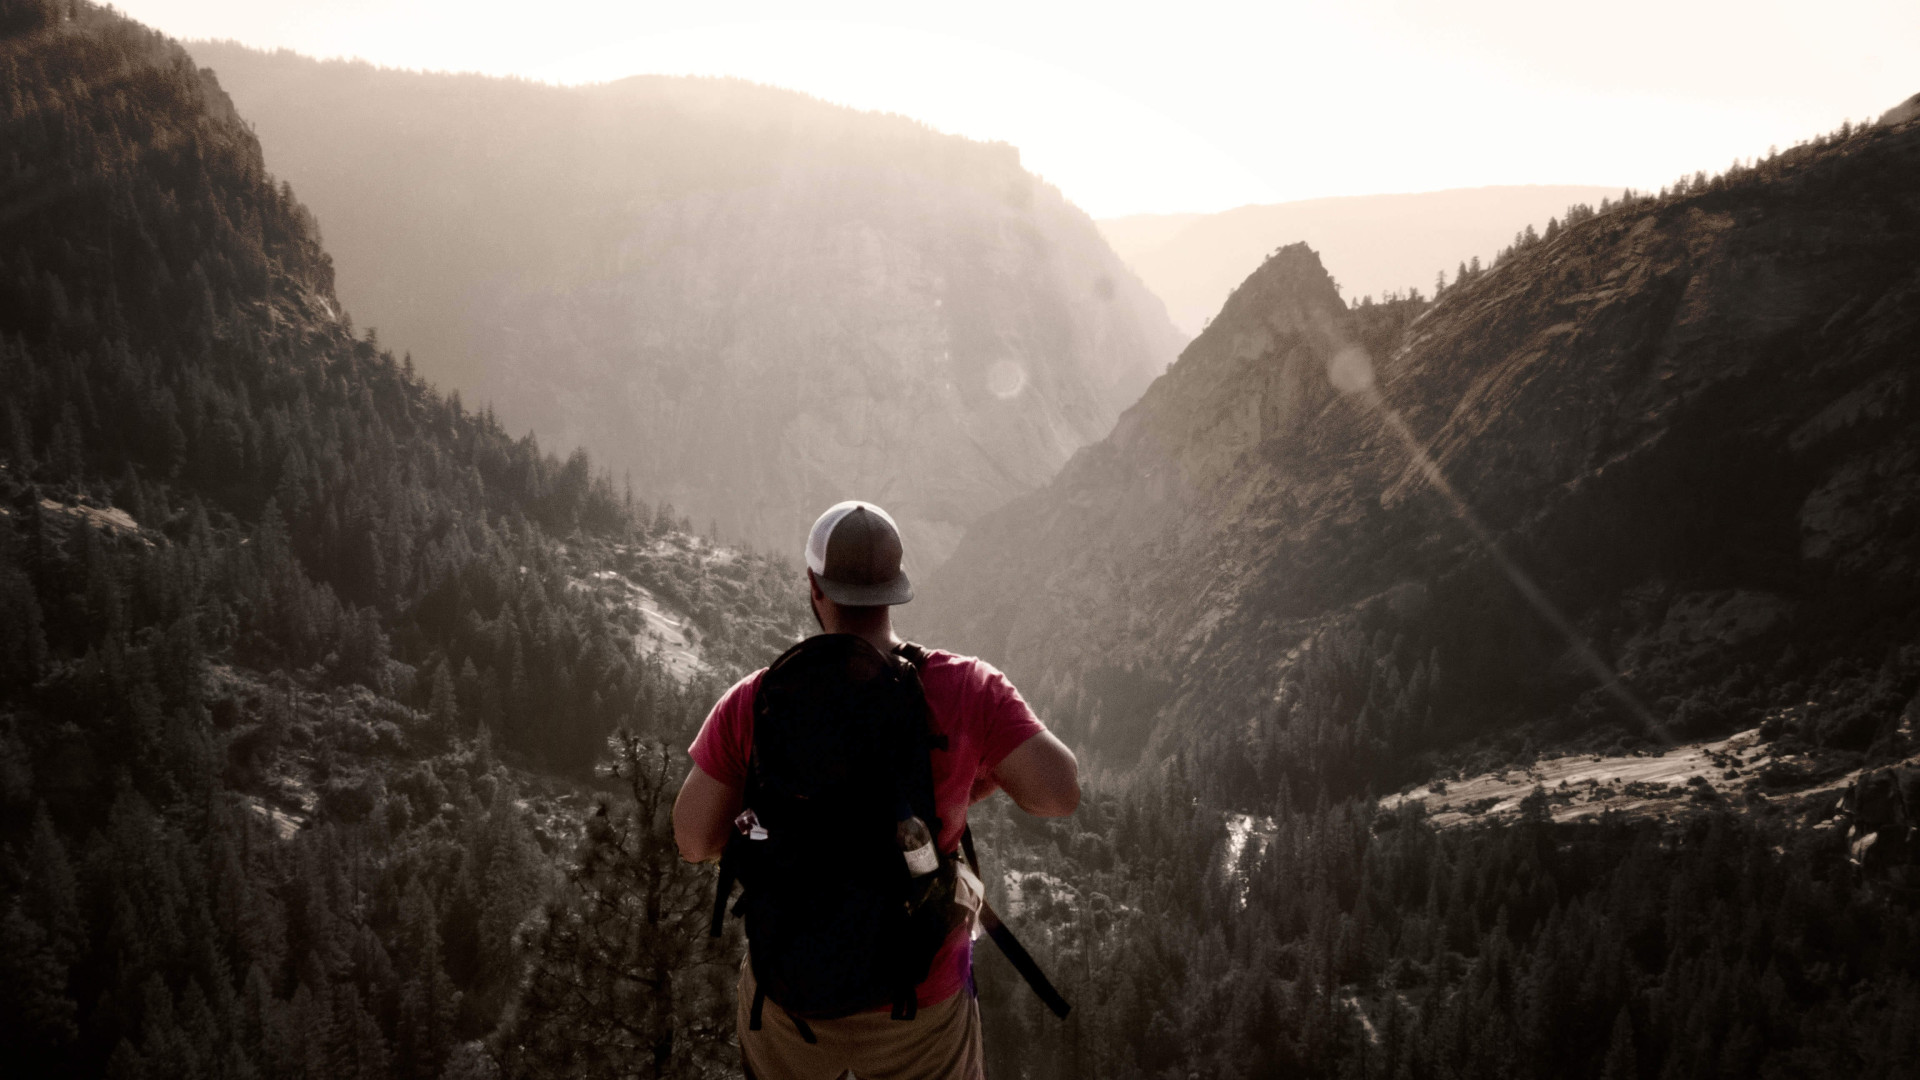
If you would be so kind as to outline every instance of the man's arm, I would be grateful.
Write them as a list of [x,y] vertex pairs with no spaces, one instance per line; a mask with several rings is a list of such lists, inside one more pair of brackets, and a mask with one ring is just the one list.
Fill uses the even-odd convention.
[[[1076,757],[1070,749],[1049,731],[1042,730],[1024,741],[1004,758],[993,770],[993,777],[1021,809],[1038,816],[1059,817],[1071,814],[1077,807],[1080,798]],[[979,781],[975,784],[976,799],[990,792],[981,793]]]
[[673,818],[675,839],[682,858],[689,862],[708,862],[719,858],[732,831],[732,823],[742,806],[742,791],[711,777],[697,765],[690,769],[674,805]]

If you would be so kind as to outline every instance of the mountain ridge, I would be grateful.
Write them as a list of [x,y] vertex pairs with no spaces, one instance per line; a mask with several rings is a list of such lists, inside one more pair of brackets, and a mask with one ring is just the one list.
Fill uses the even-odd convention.
[[[219,87],[176,43],[108,8],[67,0],[0,0],[0,191],[0,539],[0,998],[0,1057],[10,1075],[292,1077],[499,1075],[495,1037],[521,1058],[566,1055],[593,1010],[515,1007],[534,981],[582,992],[592,969],[552,929],[585,903],[560,866],[575,848],[651,874],[629,892],[674,919],[705,919],[706,903],[673,905],[697,886],[699,869],[620,846],[627,836],[669,836],[640,806],[689,767],[675,752],[727,682],[799,633],[805,616],[792,564],[694,542],[665,509],[619,493],[583,452],[560,459],[437,391],[343,313],[311,213],[265,169],[258,141]],[[721,991],[683,973],[678,996],[642,1022],[629,1010],[592,1040],[598,1054],[663,1060],[656,1039],[678,1029],[672,1067],[692,1071],[727,1053],[715,1037]],[[736,946],[686,925],[669,968],[725,957]]]
[[[1653,788],[1651,776],[1739,768],[1767,787],[1803,788],[1816,750],[1838,777],[1910,746],[1916,718],[1911,548],[1913,265],[1913,153],[1871,135],[1845,136],[1672,201],[1635,206],[1519,251],[1453,296],[1336,309],[1312,252],[1292,250],[1237,296],[1215,337],[1127,423],[1135,458],[1091,447],[1103,484],[1074,489],[1103,522],[1117,484],[1166,487],[1142,549],[1086,546],[1150,594],[1159,556],[1225,556],[1181,567],[1204,588],[1177,624],[1152,608],[1060,638],[1119,660],[1070,684],[1025,681],[1055,643],[1022,624],[1035,656],[1002,658],[1067,734],[1165,750],[1131,776],[1091,767],[1074,816],[1039,820],[991,798],[968,815],[990,858],[985,887],[1075,1007],[1059,1024],[993,950],[977,956],[979,1009],[993,1075],[1120,1080],[1173,1076],[1903,1076],[1920,1052],[1915,772],[1864,775],[1831,828],[1807,827],[1812,807]],[[0,1059],[27,1075],[359,1078],[721,1075],[733,1069],[739,935],[709,938],[712,872],[677,858],[670,816],[688,737],[725,681],[807,624],[794,567],[694,540],[666,508],[622,497],[583,453],[558,459],[439,392],[340,313],[322,246],[289,186],[270,183],[252,136],[208,105],[209,76],[158,35],[84,1],[0,0],[0,188],[33,212],[0,218]],[[1614,804],[1598,785],[1529,791],[1501,776],[1428,777],[1435,813],[1515,818],[1444,832],[1411,800],[1383,813],[1378,760],[1476,736],[1524,767],[1529,753],[1505,720],[1582,697],[1585,672],[1557,672],[1552,628],[1523,626],[1499,568],[1460,562],[1480,542],[1433,489],[1382,499],[1405,476],[1406,446],[1368,389],[1423,441],[1458,430],[1450,463],[1498,467],[1457,489],[1557,603],[1605,615],[1615,582],[1583,579],[1567,532],[1613,547],[1637,534],[1592,529],[1610,507],[1657,505],[1679,521],[1641,554],[1678,585],[1627,562],[1621,618],[1579,626],[1624,670],[1699,682],[1699,696],[1649,703],[1678,728],[1727,726],[1769,698],[1798,701],[1736,739],[1636,765],[1621,799],[1684,804],[1671,823],[1561,812]],[[1461,693],[1487,673],[1421,614],[1437,612],[1554,680],[1514,707]],[[1587,440],[1604,377],[1678,368],[1690,387],[1661,419],[1606,411],[1605,439]],[[1715,508],[1735,464],[1784,465],[1788,508]],[[1561,394],[1514,357],[1571,335],[1589,377]],[[1773,611],[1812,561],[1808,594],[1855,592],[1788,643],[1816,651],[1786,664],[1778,634],[1823,613]],[[1554,263],[1601,280],[1567,310],[1526,300],[1531,283],[1564,301]],[[1017,545],[985,592],[1047,584]],[[1726,304],[1720,266],[1757,275],[1761,312]],[[1793,524],[1719,559],[1721,527]],[[1193,674],[1143,668],[1160,641],[1185,641]],[[1690,468],[1666,488],[1707,506],[1648,499],[1643,485],[1666,464]],[[1170,705],[1187,730],[1117,709],[1129,698]],[[1332,530],[1319,564],[1276,547]],[[530,775],[507,761],[572,764],[576,781]],[[1505,331],[1450,354],[1482,312]],[[1103,617],[1101,580],[1061,580]],[[1708,236],[1688,220],[1733,209],[1735,227]],[[1459,407],[1475,399],[1520,402],[1504,420]],[[1561,759],[1534,768],[1579,784],[1589,766]],[[1326,574],[1255,576],[1279,558]],[[1558,511],[1571,468],[1585,513]],[[1246,616],[1290,615],[1255,639]]]
[[[1664,199],[1642,199],[1512,250],[1498,265],[1446,290],[1438,302],[1340,305],[1324,270],[1303,246],[1277,252],[1237,290],[1211,325],[1102,442],[1081,452],[1049,487],[983,520],[927,588],[926,630],[1001,661],[1061,714],[1083,744],[1120,757],[1250,728],[1257,740],[1288,738],[1285,699],[1315,642],[1358,625],[1385,640],[1354,645],[1406,683],[1415,668],[1446,668],[1454,697],[1424,673],[1420,708],[1440,715],[1384,734],[1381,702],[1352,736],[1395,747],[1354,750],[1389,787],[1418,771],[1418,755],[1520,729],[1558,738],[1645,726],[1619,696],[1601,688],[1566,630],[1588,641],[1664,725],[1702,734],[1762,710],[1787,683],[1836,673],[1902,641],[1911,497],[1903,480],[1869,492],[1866,475],[1900,476],[1913,439],[1908,377],[1892,358],[1913,339],[1914,268],[1900,245],[1919,220],[1905,169],[1920,151],[1912,126],[1855,130]],[[1862,748],[1887,734],[1915,678],[1902,661],[1890,681],[1900,702],[1856,716],[1836,701],[1805,721],[1805,735]],[[1690,604],[1731,613],[1744,603],[1754,623],[1715,658],[1661,634]],[[1341,393],[1328,369],[1358,344],[1371,364],[1366,393]],[[1114,509],[1137,503],[1173,507],[1152,517]]]
[[1273,204],[1250,204],[1210,213],[1140,215],[1101,219],[1099,228],[1123,259],[1166,302],[1177,326],[1194,335],[1216,314],[1225,295],[1277,245],[1305,240],[1322,254],[1345,295],[1352,299],[1418,290],[1430,291],[1437,272],[1452,278],[1471,261],[1488,260],[1518,232],[1530,226],[1543,231],[1548,220],[1570,206],[1620,196],[1621,188],[1586,185],[1496,185],[1426,192],[1330,197]]
[[1181,344],[1161,305],[1109,251],[1090,218],[1021,167],[1015,148],[943,135],[908,117],[856,112],[783,90],[735,81],[645,76],[577,89],[405,72],[199,43],[195,48],[251,116],[273,166],[298,185],[325,228],[348,306],[440,382],[490,402],[508,424],[533,426],[554,446],[580,446],[694,519],[762,549],[791,550],[818,509],[851,496],[883,502],[902,522],[917,569],[936,566],[972,517],[1044,481],[1075,447],[1100,436]]

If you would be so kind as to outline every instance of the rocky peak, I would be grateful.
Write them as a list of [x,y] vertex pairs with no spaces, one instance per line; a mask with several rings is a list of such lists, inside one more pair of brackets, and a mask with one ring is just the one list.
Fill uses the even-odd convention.
[[1894,127],[1920,118],[1920,94],[1915,94],[1885,112],[1879,119],[1881,126]]
[[[913,613],[929,638],[1000,661],[1089,746],[1131,760],[1143,747],[1283,724],[1306,658],[1336,626],[1353,672],[1444,668],[1453,689],[1431,704],[1434,726],[1344,744],[1375,763],[1518,725],[1563,740],[1615,723],[1646,739],[1724,735],[1826,679],[1834,689],[1799,720],[1809,740],[1864,750],[1892,720],[1839,704],[1850,695],[1905,702],[1920,650],[1873,612],[1910,611],[1920,426],[1910,360],[1920,343],[1919,127],[1850,129],[1714,181],[1585,217],[1426,304],[1343,306],[1311,250],[1283,248],[1240,287],[1208,328],[1103,441],[1081,452],[1051,485],[976,524]],[[1342,698],[1347,720],[1378,724],[1381,707],[1364,681]],[[1730,607],[1766,612],[1765,621],[1707,618],[1709,642],[1688,626]],[[1898,671],[1877,667],[1897,640],[1916,658]],[[1345,371],[1363,393],[1343,394],[1330,377]],[[1621,672],[1610,698],[1595,672]]]
[[1124,414],[1111,439],[1123,451],[1166,458],[1180,467],[1180,481],[1189,489],[1202,489],[1224,478],[1240,455],[1260,445],[1295,434],[1303,419],[1320,411],[1333,393],[1327,378],[1328,365],[1346,338],[1347,312],[1317,254],[1301,243],[1279,249],[1229,298],[1215,326],[1196,339],[1169,373],[1152,386],[1140,404]]

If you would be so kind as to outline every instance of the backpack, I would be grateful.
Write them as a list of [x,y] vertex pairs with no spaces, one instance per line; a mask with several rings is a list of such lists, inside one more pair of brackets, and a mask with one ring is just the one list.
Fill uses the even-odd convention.
[[955,872],[951,853],[942,853],[935,872],[916,878],[909,872],[898,837],[898,824],[913,814],[938,838],[931,752],[945,749],[945,738],[935,736],[917,670],[926,653],[908,644],[886,655],[858,635],[822,634],[795,645],[768,667],[755,693],[753,737],[740,818],[723,854],[711,932],[718,936],[734,880],[744,888],[732,911],[743,918],[757,990],[749,1022],[757,1030],[763,1001],[770,998],[792,1016],[805,1036],[805,1019],[827,1019],[890,1006],[895,1020],[915,1017],[917,988],[948,935],[966,914],[953,903]]

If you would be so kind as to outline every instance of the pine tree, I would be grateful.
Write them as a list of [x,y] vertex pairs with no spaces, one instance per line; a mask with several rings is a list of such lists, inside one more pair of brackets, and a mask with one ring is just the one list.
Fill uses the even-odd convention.
[[613,774],[623,781],[630,803],[602,802],[591,818],[566,889],[547,909],[545,925],[535,942],[532,972],[516,1026],[502,1046],[510,1075],[617,1074],[659,1078],[694,1074],[719,1067],[732,1026],[731,982],[737,967],[737,935],[714,942],[705,931],[711,908],[711,877],[680,860],[672,837],[671,806],[685,758],[623,731],[610,741],[617,754]]
[[434,730],[442,739],[451,740],[459,734],[459,703],[453,680],[448,671],[447,661],[443,658],[434,668],[428,711]]
[[1634,1043],[1632,1019],[1626,1008],[1622,1006],[1615,1016],[1609,1038],[1609,1044],[1600,1074],[1601,1080],[1639,1080],[1639,1071]]

